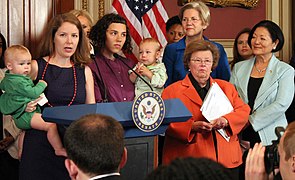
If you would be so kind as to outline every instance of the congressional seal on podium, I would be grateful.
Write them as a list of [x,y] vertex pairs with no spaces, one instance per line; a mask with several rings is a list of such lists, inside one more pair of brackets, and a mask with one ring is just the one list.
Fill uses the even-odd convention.
[[141,130],[145,132],[151,132],[157,129],[161,124],[165,116],[165,105],[163,100],[160,95],[154,92],[145,92],[141,94],[134,100],[132,108],[132,118],[136,126]]

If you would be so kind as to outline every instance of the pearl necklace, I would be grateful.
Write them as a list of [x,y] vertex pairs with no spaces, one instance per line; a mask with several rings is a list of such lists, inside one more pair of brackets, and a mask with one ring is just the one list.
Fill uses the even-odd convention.
[[262,69],[261,70],[257,68],[255,64],[254,65],[255,70],[259,73],[259,74],[263,72],[268,68],[266,67]]
[[[77,81],[76,70],[73,62],[71,60],[72,70],[73,68],[74,83],[74,93],[72,98],[70,102],[67,106],[70,106],[72,104],[76,97],[77,91]],[[44,80],[45,75],[49,64],[50,58],[50,56],[43,71],[42,76],[42,80]],[[51,107],[53,107],[53,105],[49,103],[49,101],[46,103]]]

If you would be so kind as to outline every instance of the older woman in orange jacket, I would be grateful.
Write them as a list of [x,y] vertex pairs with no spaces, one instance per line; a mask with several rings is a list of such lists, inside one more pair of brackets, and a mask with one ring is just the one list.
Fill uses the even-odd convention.
[[[167,87],[162,94],[163,99],[178,98],[181,100],[193,115],[187,122],[171,123],[167,129],[163,152],[163,163],[166,164],[178,157],[204,157],[212,159],[235,171],[235,174],[239,172],[237,167],[242,163],[242,152],[239,143],[238,135],[248,121],[248,118],[250,110],[249,106],[240,99],[234,86],[228,82],[221,80],[210,78],[210,72],[217,66],[219,57],[218,50],[215,45],[207,41],[199,40],[190,43],[185,50],[184,59],[184,65],[189,69],[190,73],[186,75],[185,79],[177,82]],[[216,119],[210,122],[205,119],[200,110],[204,99],[210,87],[215,82],[218,84],[229,100],[232,105],[234,110],[230,113]],[[229,142],[224,139],[216,130],[225,129],[230,138]]]

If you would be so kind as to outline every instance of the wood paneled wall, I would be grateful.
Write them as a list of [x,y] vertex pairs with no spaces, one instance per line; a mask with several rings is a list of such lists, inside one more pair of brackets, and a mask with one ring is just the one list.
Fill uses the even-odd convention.
[[43,31],[45,27],[48,22],[54,15],[59,13],[66,12],[74,8],[74,0],[0,0],[0,31],[6,38],[9,47],[10,46],[16,44],[20,44],[24,45],[29,48],[34,58],[36,58],[37,51],[39,42]]
[[73,9],[74,9],[74,0],[56,0],[56,7],[55,5],[56,14],[58,14],[68,12]]
[[[98,14],[98,8],[100,0],[0,0],[0,31],[6,38],[9,45],[18,44],[22,44],[28,47],[35,58],[37,48],[41,37],[42,32],[48,21],[56,14],[63,13],[75,8],[82,9],[81,4],[86,2],[89,7],[89,11],[93,14]],[[292,43],[294,39],[294,23],[291,17],[294,15],[291,8],[294,3],[292,0],[281,1],[273,0],[268,0],[266,3],[266,11],[267,13],[266,18],[277,22],[283,29],[286,41],[284,48],[279,54],[280,58],[285,61],[289,60],[292,54]],[[225,47],[230,59],[232,58],[232,49],[233,39],[214,37],[212,38],[223,44]],[[110,8],[112,0],[104,1],[105,8],[104,12],[108,12]],[[221,11],[228,11],[228,9],[217,9]],[[165,2],[168,0],[162,0]],[[291,32],[293,27],[293,33]],[[174,1],[175,5],[176,1]]]

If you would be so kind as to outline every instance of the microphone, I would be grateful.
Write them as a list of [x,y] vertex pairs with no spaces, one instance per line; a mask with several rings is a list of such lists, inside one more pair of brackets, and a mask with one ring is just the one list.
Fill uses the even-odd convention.
[[133,71],[133,67],[132,69],[125,61],[124,63],[124,60],[120,58],[120,56],[116,53],[114,53],[113,56],[117,59],[118,59],[134,73],[138,76],[136,77],[138,77],[142,80],[143,80],[146,85],[148,85],[148,87],[152,90],[150,91],[154,91],[151,85],[140,75],[134,70]]

